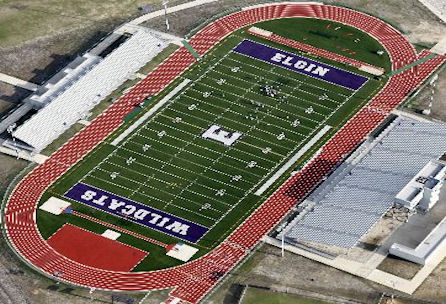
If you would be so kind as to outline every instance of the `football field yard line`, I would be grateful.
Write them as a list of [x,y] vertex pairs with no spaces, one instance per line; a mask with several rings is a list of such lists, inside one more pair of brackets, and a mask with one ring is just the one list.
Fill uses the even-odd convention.
[[[223,158],[225,157],[230,150],[234,148],[235,147],[231,145],[231,146],[224,150],[213,162],[209,167],[209,168],[210,169]],[[186,190],[192,186],[197,182],[198,178],[198,176],[188,185],[177,195],[174,197],[176,198],[182,195],[183,191]],[[218,115],[212,122],[214,124],[222,117],[223,117],[226,112],[225,110],[224,112]],[[254,128],[255,128],[257,124],[253,124],[250,129],[246,132],[245,131],[245,136]],[[243,169],[239,169],[243,172],[257,176],[256,174],[247,171]],[[251,89],[258,84],[254,83],[250,86],[249,90],[252,90]],[[218,66],[218,64],[213,66],[206,72],[212,71],[215,66]],[[237,101],[245,96],[244,95],[244,94],[240,96],[238,96]],[[203,172],[204,174],[208,169],[208,168],[205,168]],[[218,61],[218,63],[225,58],[225,56]],[[170,204],[172,202],[170,201],[169,201],[166,206]],[[217,221],[219,222],[220,220],[224,218],[224,216]],[[201,131],[199,134],[200,138],[201,136]],[[244,91],[247,92],[249,91]]]
[[[160,205],[160,211],[167,208],[174,214],[194,222],[198,221],[211,230],[249,195],[271,174],[304,142],[356,92],[347,98],[336,90],[327,90],[294,78],[288,72],[273,66],[263,69],[252,67],[264,71],[262,76],[252,74],[253,70],[244,71],[243,67],[251,67],[244,62],[239,74],[235,77],[237,70],[217,70],[231,59],[231,51],[208,67],[198,79],[190,80],[186,83],[168,98],[164,97],[162,105],[156,104],[151,114],[141,118],[122,134],[115,139],[117,147],[110,155],[85,176],[106,184],[110,190],[110,185],[116,185],[120,192],[129,192],[138,193]],[[240,128],[249,141],[241,140],[242,146],[236,145],[224,150],[212,149],[213,145],[195,141],[206,128],[205,124],[219,121],[223,124],[228,123],[229,128]],[[292,97],[287,104],[259,93],[254,88],[272,80],[276,76],[286,80],[288,84],[292,83],[305,84],[305,87],[283,86],[284,92],[279,88],[279,95]],[[325,92],[328,92],[332,97],[343,101],[330,100],[329,107],[322,105],[321,110],[333,108],[331,113],[325,114],[314,111],[317,119],[312,119],[310,115],[303,116],[304,110]],[[169,184],[169,178],[188,182],[171,193],[149,183],[150,179],[157,183]],[[265,161],[261,163],[256,172],[250,172],[241,166],[236,168],[230,159],[246,164],[253,158]],[[235,187],[243,193],[231,191],[232,186],[226,183],[225,176],[231,178],[240,173],[248,178],[243,178],[243,188]],[[281,158],[273,161],[262,157],[261,148],[269,145],[275,146],[282,154],[270,151]],[[282,131],[295,135],[285,138],[286,147],[271,140]],[[220,187],[230,191],[220,199],[212,197],[212,189],[217,191]],[[123,183],[119,185],[108,178],[107,173],[112,174],[115,168]],[[254,107],[266,109],[256,112],[257,118],[248,123],[246,115],[253,111]],[[139,173],[143,168],[166,175],[156,179],[154,174]],[[137,167],[126,168],[125,162],[136,157],[133,161]],[[141,153],[145,146],[153,149],[155,154]],[[307,87],[320,89],[315,95],[306,91]],[[191,164],[191,168],[181,168],[181,160]],[[199,158],[187,159],[187,155],[178,154],[183,151]],[[221,75],[226,80],[219,84],[215,75]],[[299,118],[298,129],[291,125],[295,118]],[[294,92],[308,94],[297,97],[292,96]],[[210,166],[204,164],[215,157],[215,161]],[[178,121],[178,125],[171,123],[178,117],[183,119]],[[207,171],[217,172],[215,179]],[[206,179],[216,184],[204,185]],[[171,156],[177,161],[173,162],[165,156]],[[150,147],[151,142],[158,143],[155,147]],[[248,80],[239,77],[246,74]],[[189,82],[193,82],[191,86],[184,88]],[[188,108],[193,104],[198,104],[192,109]],[[177,175],[173,172],[175,168],[179,170]],[[299,107],[301,101],[307,104]],[[157,133],[166,132],[162,137]],[[203,158],[202,164],[196,163]],[[140,179],[135,173],[142,174]],[[306,130],[313,131],[305,135]],[[290,150],[288,146],[297,146]],[[243,80],[236,84],[235,80]],[[144,157],[138,160],[138,155]],[[248,134],[251,130],[255,134]],[[196,135],[194,129],[199,131]]]
[[125,138],[136,129],[143,123],[152,115],[165,104],[175,95],[183,89],[187,85],[192,81],[189,79],[185,79],[176,87],[157,103],[134,123],[128,128],[121,133],[116,139],[112,141],[111,145],[116,146]]
[[[288,146],[286,146],[271,142],[265,139],[259,138],[255,136],[244,133],[245,137],[250,137],[258,141],[267,143],[271,145],[274,145],[281,148],[288,149]],[[199,134],[201,134],[207,129],[194,125],[186,123],[189,125],[195,128],[200,129]],[[163,123],[157,122],[156,121],[154,122],[158,124],[164,126],[170,129],[174,129],[179,130],[179,129],[169,126]],[[209,121],[210,125],[212,125],[216,120],[221,119],[226,119],[223,117],[219,116],[213,121]],[[295,143],[294,141],[286,138],[284,139],[292,142],[290,143]],[[192,135],[192,133],[184,131],[184,133],[191,135]]]
[[[188,181],[188,179],[183,177],[181,177],[172,173],[166,172],[157,168],[154,168],[150,166],[140,163],[142,167],[143,166],[152,169],[161,173],[163,173],[178,179]],[[202,176],[202,177],[227,186],[242,191],[246,191],[246,189],[243,189],[226,183],[222,181],[211,178],[210,177]],[[111,165],[121,167],[126,170],[128,170],[136,172],[140,174],[143,174],[133,169],[126,168],[113,162],[104,162]],[[118,155],[116,155],[116,157],[124,159],[126,159]],[[194,172],[189,170],[185,169],[183,169],[189,172],[193,173]],[[97,168],[98,171],[101,168]]]
[[[201,213],[198,213],[192,210],[184,208],[173,204],[171,204],[177,208],[184,210],[191,213],[195,213],[197,216],[201,217],[206,218],[213,221],[220,220],[215,218],[206,216]],[[126,189],[130,191],[131,189],[122,185],[108,181],[99,177],[96,177],[92,175],[88,177],[99,180],[105,183],[107,183],[120,188]],[[147,194],[142,193],[140,194],[144,196],[151,199],[157,199]],[[107,191],[116,195],[118,195],[112,191],[108,190]],[[192,222],[197,223],[196,221],[191,220],[187,219]],[[154,207],[150,206],[155,209],[160,209],[155,207]],[[90,185],[89,183],[85,182],[83,183]],[[199,224],[205,226],[207,226],[203,224]]]
[[[294,91],[297,90],[301,91],[301,92],[315,97],[319,97],[320,96],[315,93],[309,92],[305,90],[300,89],[300,85],[303,84],[300,80],[294,79],[293,78],[294,81],[298,82],[299,86],[294,87],[287,84],[282,84],[282,86],[289,88]],[[214,72],[223,75],[227,75],[231,77],[246,82],[250,82],[246,80],[245,79],[227,74],[224,73],[216,70],[212,71]],[[239,72],[253,76],[257,76],[253,74],[243,70],[240,70]],[[337,104],[341,102],[330,98],[327,99],[332,102]],[[231,68],[223,64],[219,64],[222,66],[229,68]],[[338,95],[343,96],[345,95],[339,93]],[[310,84],[305,84],[310,86],[312,85]],[[313,86],[316,87],[318,86]]]
[[[171,147],[175,149],[178,149],[178,147],[169,144],[152,138],[141,134],[137,136],[147,139],[161,144],[167,146]],[[193,143],[191,143],[191,145],[211,152],[215,152],[215,151],[207,147]],[[244,159],[239,158],[228,155],[226,156],[239,162],[250,163]],[[187,150],[186,152],[197,156],[206,159],[211,159],[200,154]],[[250,154],[250,155],[263,160],[274,164],[275,162],[269,160],[255,155],[253,154],[247,153],[245,154]],[[188,141],[169,135],[164,135],[167,137],[175,139],[183,142],[187,142]],[[232,150],[236,150],[242,153],[244,153],[244,151],[235,148]],[[131,143],[142,146],[143,146],[141,143],[133,142]],[[161,150],[155,149],[152,150],[156,151],[160,151]],[[281,155],[279,156],[283,157],[285,156]],[[258,148],[260,147],[255,147]]]
[[[183,152],[188,153],[194,155],[198,157],[209,161],[213,161],[213,158],[207,157],[197,153],[187,150]],[[144,137],[158,143],[169,146],[176,149],[177,147],[168,144],[149,137]],[[240,159],[232,156],[226,155],[228,157],[237,161],[247,164],[250,162],[243,159]],[[161,150],[151,147],[150,149],[166,155],[168,155],[169,154]],[[197,163],[180,157],[176,157],[179,159],[183,159],[194,164],[199,165],[201,165]],[[132,144],[143,146],[142,144],[132,142]],[[171,138],[177,139],[179,139],[173,136],[165,135]],[[258,166],[260,168],[265,169],[267,169],[261,166]],[[203,147],[198,145],[197,145],[193,144],[194,146]],[[229,166],[235,168],[234,166],[228,165]]]
[[333,127],[330,126],[325,126],[305,145],[287,162],[269,179],[253,194],[260,196],[282,175],[302,156],[320,139]]
[[[201,174],[191,170],[183,168],[180,168],[179,166],[172,164],[170,164],[170,166],[187,171],[188,172],[200,175],[208,179],[217,181],[209,177],[205,177],[205,176]],[[149,156],[133,151],[130,152],[133,153],[138,154],[140,155],[147,158],[157,161],[161,162],[161,160],[158,160]],[[233,177],[231,175],[215,169],[208,169],[213,171],[229,177]],[[149,165],[136,162],[148,168],[163,172],[159,169],[153,168],[153,167]],[[114,156],[119,157],[125,159],[124,157],[117,155]]]
[[[289,114],[294,115],[303,119],[306,119],[313,122],[317,123],[321,122],[320,121],[303,116],[300,114],[293,113],[288,111],[284,109],[276,109],[278,110],[285,113]],[[221,92],[225,92],[231,95],[238,96],[234,93],[228,92],[229,91],[224,91],[220,90]],[[214,98],[217,98],[221,100],[224,100],[231,103],[234,103],[230,101],[217,96]],[[276,108],[268,104],[264,104],[267,107],[274,108]],[[255,101],[249,98],[245,98],[246,100],[255,102]],[[202,84],[202,85],[213,88],[212,87],[212,86],[204,84]],[[300,108],[303,110],[305,110],[305,108]],[[190,97],[189,95],[188,97]]]
[[[301,101],[306,102],[319,107],[323,108],[327,110],[331,110],[332,108],[325,105],[319,104],[314,102],[307,99],[304,99],[295,95],[294,95],[281,91],[281,95],[282,94],[288,97],[301,100]],[[250,82],[246,80],[238,77],[226,74],[219,72],[221,74],[226,75],[235,79],[238,81],[246,82]],[[227,82],[226,84],[227,84],[238,87],[236,85]],[[250,91],[253,93],[257,95],[259,95],[259,93],[254,91]],[[299,90],[302,92],[307,92],[304,90]],[[294,90],[297,90],[299,88],[294,88]],[[286,86],[287,85],[281,84],[282,86]],[[212,78],[210,78],[216,80],[218,79]],[[317,96],[313,95],[313,96],[318,97],[320,96]],[[259,76],[260,77],[264,79],[263,77]],[[295,105],[290,105],[293,106]]]
[[[203,197],[213,200],[226,206],[232,206],[228,204],[224,202],[219,201],[209,197],[203,194],[197,193],[193,191],[189,190],[190,192]],[[164,193],[171,194],[171,193],[161,189],[153,187],[149,184],[145,184],[145,187],[153,189]],[[132,183],[134,183],[143,184],[139,182],[129,178],[122,175],[120,175],[120,179],[121,178],[128,180]],[[102,171],[109,174],[113,172],[111,172],[103,168],[99,168],[96,170]],[[167,183],[166,181],[158,179],[154,177],[151,178],[162,183]],[[193,204],[199,205],[199,204],[195,202],[185,198],[181,198],[188,201],[189,201]],[[150,176],[144,175],[148,178]],[[217,212],[221,212],[220,211],[216,209]],[[152,197],[150,198],[154,199],[156,198]],[[143,193],[138,193],[141,194]]]
[[[253,175],[257,177],[261,177],[261,175],[260,175],[246,171],[242,169],[240,169],[238,170],[244,171],[249,174]],[[194,135],[195,134],[182,130],[174,128],[177,130],[183,133],[190,135]],[[173,128],[167,125],[155,121],[155,123],[170,128],[174,129]],[[200,138],[202,133],[203,132],[199,132],[197,137],[195,138]],[[220,157],[223,153],[224,155],[228,150],[232,149],[230,147],[229,149],[222,153],[220,153]],[[177,152],[177,154],[184,150],[183,149],[179,149],[181,150]],[[197,164],[198,166],[203,167],[203,165]],[[187,143],[192,144],[192,140]],[[184,146],[182,147],[184,148],[188,145]],[[257,147],[255,147],[259,149],[261,148]],[[151,129],[146,129],[149,130]],[[239,142],[242,143],[244,142]],[[246,144],[248,143],[243,143]],[[246,132],[245,134],[247,134]]]
[[[221,109],[239,116],[243,116],[243,114],[233,110],[227,109],[221,106],[219,106],[202,101],[194,97],[186,95],[188,96],[186,97],[200,102],[213,107]],[[217,96],[213,98],[228,102],[228,103],[244,108],[242,109],[246,109],[246,107],[236,103],[230,101]],[[226,117],[222,118],[244,126],[249,127],[249,125],[238,120],[236,120]],[[287,131],[293,133],[297,135],[304,136],[304,134],[287,129],[279,125],[273,125],[276,127]],[[260,112],[264,115],[273,117],[278,120],[283,120],[271,114],[268,114],[268,112]],[[197,110],[204,112],[211,115],[216,115],[208,111],[197,108]],[[262,132],[272,134],[272,133],[265,130],[261,130]],[[198,119],[208,121],[204,119],[196,116],[194,116]],[[246,98],[246,100],[252,100],[247,98]],[[289,123],[288,121],[284,120],[285,121]],[[195,89],[190,89],[193,90]]]
[[[305,136],[304,134],[287,129],[279,125],[274,125],[275,127],[300,136]],[[225,117],[222,118],[231,121],[235,123],[249,127],[248,125],[242,122],[232,119]],[[261,113],[279,120],[280,118],[266,112]],[[205,104],[218,108],[223,109],[225,108],[218,106],[207,103],[203,101],[199,101]],[[233,113],[237,115],[243,115],[233,110],[229,110],[226,112],[229,112]],[[207,111],[198,108],[197,110],[213,115],[213,114]],[[265,130],[258,130],[261,132],[269,134],[273,134],[272,133]],[[196,119],[207,121],[205,119],[194,116]],[[200,100],[190,96],[187,96],[187,97],[198,101]],[[193,116],[194,115],[185,114],[189,116]],[[214,97],[219,99],[221,99],[218,97]]]
[[[183,113],[189,117],[209,123],[209,120],[203,118],[198,116],[185,113]],[[249,125],[227,117],[223,117],[221,118],[232,122],[238,124],[242,125],[246,127],[249,127]],[[305,136],[305,135],[300,133],[294,132],[277,125],[273,125],[278,128],[289,132],[300,136]],[[277,135],[273,133],[265,130],[258,130],[258,131],[271,135],[275,136]],[[170,109],[178,113],[182,113],[180,112],[173,109]],[[231,113],[237,114],[234,112],[229,110],[226,112],[233,112]],[[204,112],[209,113],[208,111],[205,111],[201,110]],[[166,117],[173,118],[171,117],[170,117],[166,115]]]
[[[159,102],[150,110],[151,114],[147,116],[148,112],[138,120],[138,124],[134,127],[132,131],[127,133],[127,135],[120,139],[119,142],[126,137],[136,129],[142,124],[144,123],[144,127],[140,129],[127,139],[125,142],[126,143],[131,140],[134,136],[139,134],[141,130],[145,129],[147,125],[153,122],[157,123],[156,118],[164,111],[156,111],[159,109],[176,94],[179,92],[181,92],[174,100],[174,101],[178,99],[178,97],[184,94],[183,88],[193,80],[185,79],[180,85],[175,88],[170,92]],[[179,153],[182,151],[194,141],[192,139],[191,141],[186,143],[186,145],[182,145],[177,153]],[[141,187],[146,185],[146,183],[150,181],[150,179],[143,182],[141,186],[134,190],[133,195],[138,192]],[[198,81],[207,75],[209,69],[199,77],[196,81]],[[226,57],[224,56],[218,60],[213,66],[218,64],[222,60]],[[157,113],[154,117],[148,121],[146,121],[153,113]],[[170,160],[169,163],[164,162],[160,169],[163,169],[167,164],[170,164]],[[175,155],[174,155],[171,160],[175,158]],[[171,106],[174,102],[170,103]],[[194,136],[194,140],[197,138]]]
[[[280,93],[288,97],[298,99],[305,102],[310,103],[313,105],[323,108],[327,110],[331,110],[331,108],[324,105],[318,104],[312,101],[298,97],[294,95],[289,94],[285,92],[282,92]],[[223,74],[233,78],[234,78],[239,81],[248,82],[250,81],[248,81],[231,75]],[[225,84],[239,88],[237,85],[227,82]],[[263,96],[256,92],[251,90],[252,93],[258,95]],[[209,79],[218,80],[212,77],[209,77]],[[263,77],[259,76],[258,77],[265,79]]]
[[[131,171],[143,176],[147,178],[150,178],[154,180],[164,184],[169,185],[169,182],[166,181],[155,177],[144,174],[135,170],[126,168],[117,164],[108,162],[110,165],[122,168],[126,171]],[[205,197],[220,203],[226,206],[231,206],[231,205],[221,201],[216,200],[213,198],[207,196],[207,195],[199,193],[189,190],[190,192],[195,194],[199,196]],[[168,194],[172,194],[169,192],[167,192],[158,188],[155,188],[147,184],[144,186],[158,191],[167,193]],[[134,180],[124,176],[125,175],[120,175],[120,177],[129,180],[130,182],[142,184],[139,182]],[[214,189],[202,184],[197,184],[200,186],[207,189],[213,191],[216,189]],[[106,169],[100,168],[96,170],[107,172],[105,173],[111,174],[112,172]],[[230,194],[227,195],[237,198],[239,198],[235,196]],[[190,201],[194,204],[198,203]]]
[[[290,122],[284,119],[273,114],[264,113],[266,114],[274,119],[280,120],[286,122],[288,125]],[[218,108],[223,109],[225,108],[216,105],[212,105],[212,104],[201,101],[202,103]],[[239,113],[235,111],[230,110],[229,112],[242,116],[244,114]],[[309,130],[313,130],[313,128],[304,125],[300,125],[303,127]],[[190,96],[187,96],[187,98],[190,98],[198,101],[199,100],[195,98]],[[301,133],[291,131],[291,133],[301,135]],[[278,125],[274,125],[277,126],[279,128],[284,129],[284,128]],[[202,110],[200,110],[207,113],[211,113],[210,112]],[[305,119],[305,117],[302,117],[296,114],[296,116],[300,117]],[[178,102],[180,104],[185,105],[184,103]],[[214,98],[218,98],[220,97],[216,97]]]
[[[314,84],[311,84],[307,83],[303,80],[293,79],[296,81],[302,84],[308,85],[312,87],[314,87],[327,92],[328,93],[333,93],[332,90],[318,86]],[[257,70],[259,70],[259,72],[262,72],[263,70],[261,67],[250,64],[245,63],[236,59],[230,58],[226,58],[232,61],[236,62],[240,64],[248,66]],[[338,94],[348,98],[349,94],[338,93]],[[280,77],[281,75],[280,73],[274,72],[270,72],[273,74]],[[267,63],[262,61],[262,63],[266,65],[271,65]],[[330,85],[337,87],[340,87],[335,85],[330,83]],[[281,67],[273,66],[279,68]],[[251,59],[255,60],[252,58],[251,58]]]
[[[200,84],[203,85],[207,87],[213,88],[219,91],[224,93],[225,92],[228,94],[232,95],[237,96],[237,94],[232,92],[224,91],[220,89],[213,87],[210,85],[203,83]],[[323,118],[325,115],[321,113],[314,111],[314,113],[315,113]],[[286,112],[290,114],[295,114],[286,110],[282,109],[283,112]],[[302,107],[297,106],[294,106],[303,110],[307,109]],[[265,104],[263,105],[267,106],[272,107],[271,105]],[[254,94],[261,96],[263,96],[259,94],[255,93]],[[244,99],[251,100],[253,99],[247,98]],[[248,92],[252,92],[252,93],[254,92],[250,91]],[[305,118],[304,116],[303,118]]]

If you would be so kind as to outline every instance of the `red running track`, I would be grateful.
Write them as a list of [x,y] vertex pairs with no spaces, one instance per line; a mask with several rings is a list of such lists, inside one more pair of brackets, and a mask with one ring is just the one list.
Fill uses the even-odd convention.
[[[400,103],[436,69],[445,62],[445,56],[438,56],[416,67],[392,77],[384,88],[325,145],[320,154],[298,173],[288,180],[239,227],[213,251],[198,259],[180,266],[158,271],[133,273],[108,271],[83,265],[60,255],[41,237],[35,222],[35,212],[38,201],[45,190],[65,172],[121,125],[124,117],[133,110],[135,105],[150,95],[158,93],[194,62],[192,55],[182,46],[143,80],[50,157],[47,161],[28,174],[16,187],[9,198],[5,212],[5,227],[10,242],[20,256],[35,268],[50,276],[56,272],[62,273],[61,279],[76,285],[110,290],[133,291],[172,288],[171,296],[180,298],[185,302],[196,303],[212,289],[224,275],[240,262],[283,216],[315,187],[343,160],[343,156],[350,152]],[[284,3],[252,7],[221,18],[207,26],[191,38],[189,42],[200,55],[206,53],[221,39],[235,30],[260,21],[286,17],[312,17],[331,20],[353,26],[375,37],[388,52],[395,70],[429,54],[427,50],[418,56],[413,47],[398,31],[377,18],[345,8],[327,5],[302,3]]]

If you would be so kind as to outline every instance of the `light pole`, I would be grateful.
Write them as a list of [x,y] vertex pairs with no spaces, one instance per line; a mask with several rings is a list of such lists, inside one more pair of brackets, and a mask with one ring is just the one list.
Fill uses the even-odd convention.
[[169,23],[167,16],[167,5],[169,2],[170,1],[167,0],[163,1],[162,5],[164,6],[165,15],[165,19],[166,29],[169,31],[170,28]]
[[285,234],[283,230],[283,232],[281,242],[281,256],[283,259],[284,255],[284,240]]

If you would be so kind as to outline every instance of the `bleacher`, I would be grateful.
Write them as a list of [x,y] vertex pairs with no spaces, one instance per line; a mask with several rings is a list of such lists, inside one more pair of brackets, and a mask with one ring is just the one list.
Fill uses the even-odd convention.
[[437,159],[446,151],[446,125],[434,123],[418,122],[407,119],[398,118],[372,143],[365,143],[364,146],[370,145],[369,150],[366,154],[359,154],[351,160],[352,166],[342,166],[333,174],[338,175],[339,179],[322,184],[323,191],[317,192],[307,200],[316,203],[311,211],[301,218],[290,223],[285,232],[286,239],[291,242],[302,240],[348,248],[354,246],[364,234],[368,232],[372,227],[392,205],[397,194],[431,159]]
[[83,118],[92,108],[116,89],[162,50],[165,46],[164,42],[145,31],[139,31],[102,60],[97,56],[86,54],[84,62],[73,70],[68,66],[66,72],[72,72],[74,77],[64,78],[55,84],[49,84],[48,91],[41,95],[35,97],[35,101],[47,105],[14,131],[13,136],[30,146],[32,150],[37,152],[43,149],[78,120]]

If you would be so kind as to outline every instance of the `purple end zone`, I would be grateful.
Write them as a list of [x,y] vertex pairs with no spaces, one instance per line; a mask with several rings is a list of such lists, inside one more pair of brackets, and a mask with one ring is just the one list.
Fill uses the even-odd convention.
[[234,52],[261,60],[265,62],[316,78],[347,88],[354,90],[360,89],[369,78],[350,72],[325,64],[274,48],[249,40],[243,40],[240,44],[233,49]]
[[103,211],[139,224],[156,230],[190,242],[195,243],[209,230],[208,228],[159,210],[131,200],[119,196],[95,187],[82,183],[78,183],[65,193],[65,197],[69,198],[83,204]]

